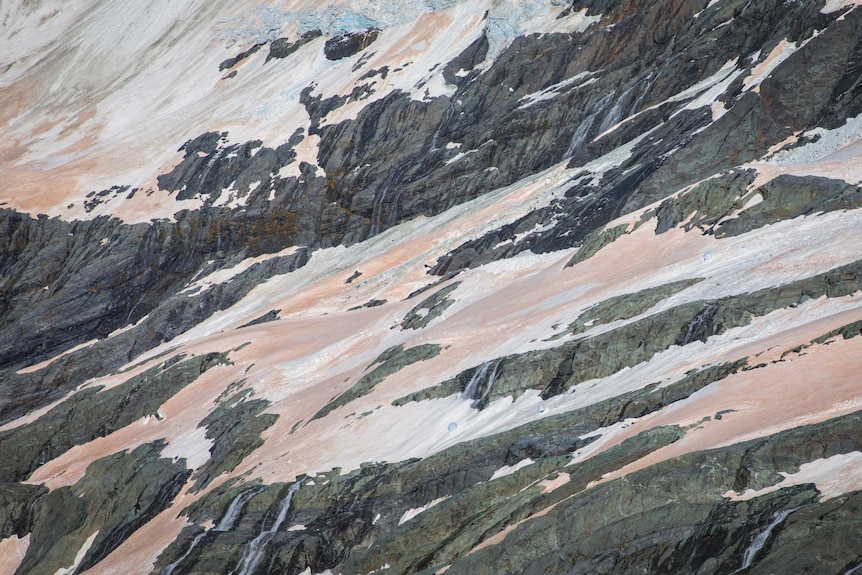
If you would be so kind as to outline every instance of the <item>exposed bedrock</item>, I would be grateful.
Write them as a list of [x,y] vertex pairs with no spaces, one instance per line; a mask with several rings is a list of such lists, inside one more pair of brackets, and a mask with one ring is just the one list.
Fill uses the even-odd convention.
[[[636,143],[629,158],[592,185],[576,184],[564,199],[468,246],[434,268],[439,274],[531,249],[538,252],[575,246],[591,231],[625,210],[675,191],[679,186],[760,154],[795,129],[804,129],[826,115],[836,124],[858,107],[858,85],[851,80],[859,62],[859,11],[833,23],[836,15],[821,15],[816,4],[722,2],[703,10],[704,1],[611,3],[601,10],[611,27],[591,26],[584,33],[519,36],[484,73],[471,73],[487,55],[487,40],[479,39],[449,65],[447,77],[457,84],[455,94],[419,102],[398,91],[365,107],[355,120],[320,126],[319,121],[345,100],[320,100],[307,93],[303,100],[312,118],[312,131],[320,136],[319,170],[305,163],[302,177],[281,178],[277,173],[295,159],[294,147],[305,137],[299,132],[273,149],[254,141],[227,145],[224,133],[208,132],[184,144],[185,159],[158,183],[181,198],[201,198],[207,208],[179,213],[176,221],[128,226],[107,218],[71,223],[5,211],[0,226],[0,291],[0,368],[10,370],[30,365],[92,339],[100,339],[158,309],[161,301],[184,288],[195,274],[233,264],[239,258],[274,252],[290,245],[324,246],[358,241],[414,215],[435,213],[571,157],[575,166],[654,129],[654,134]],[[717,100],[730,111],[712,124],[709,108],[679,111],[680,105],[661,102],[715,73],[729,60],[745,72],[755,51],[769,51],[784,39],[805,44],[763,81],[759,94],[739,92],[742,75]],[[168,333],[103,354],[98,364],[116,366],[122,354],[136,354],[209,316],[174,308]],[[555,97],[532,102],[530,96],[580,74],[584,81],[559,88]],[[226,207],[225,193],[245,200],[240,210]],[[36,385],[56,389],[69,387],[55,380]],[[639,112],[645,113],[609,132],[620,121]],[[522,234],[551,221],[541,232]],[[87,376],[60,376],[73,383]],[[735,26],[717,26],[733,16]],[[225,300],[204,309],[230,305]],[[500,246],[521,233],[521,240]]]
[[[675,573],[703,575],[806,572],[848,575],[862,568],[862,500],[857,477],[828,477],[831,467],[849,473],[862,455],[862,422],[850,375],[862,328],[859,312],[862,264],[853,241],[862,201],[854,159],[834,169],[805,157],[818,140],[855,154],[862,111],[862,5],[821,14],[825,1],[745,0],[526,0],[516,6],[537,13],[524,27],[556,32],[518,35],[503,47],[490,11],[449,62],[397,61],[382,49],[431,57],[405,20],[397,30],[369,21],[335,37],[313,19],[294,23],[276,8],[260,8],[238,46],[211,61],[219,90],[278,95],[280,102],[242,102],[241,111],[298,113],[283,130],[259,116],[239,138],[215,109],[211,124],[184,135],[159,157],[177,157],[148,191],[118,181],[84,199],[85,222],[0,209],[0,438],[0,550],[21,553],[16,575],[98,573],[127,540],[153,574],[451,573]],[[799,365],[800,389],[831,393],[792,422],[770,412],[767,384],[749,404],[748,387]],[[627,257],[620,285],[603,285],[617,248],[640,237],[668,251],[682,244],[747,248],[702,266],[699,249],[660,262],[661,249],[635,267],[636,246]],[[115,217],[131,195],[177,206],[171,217],[131,225]],[[151,426],[141,441],[130,427],[163,419],[161,407],[175,396],[198,411]],[[306,64],[323,71],[312,84],[282,88],[280,74]],[[409,219],[434,216],[458,205],[444,233],[423,219],[348,251]],[[497,211],[463,204],[516,182]],[[804,232],[788,249],[770,251],[796,223]],[[442,6],[464,11],[471,3],[424,2],[423,19]],[[138,530],[164,528],[174,541],[155,541]],[[87,469],[56,469],[79,452]],[[565,33],[583,10],[588,18],[579,32]],[[5,85],[27,62],[0,70]],[[730,389],[720,407],[702,397]],[[743,413],[754,429],[731,427]],[[549,9],[564,12],[558,20],[541,21]]]
[[[290,494],[288,513],[264,546],[256,573],[297,573],[330,569],[338,573],[371,572],[387,564],[392,573],[433,573],[445,566],[462,573],[630,573],[632,569],[661,573],[729,574],[743,568],[757,573],[803,565],[808,569],[828,567],[834,573],[858,560],[860,528],[854,517],[862,504],[858,491],[822,502],[812,483],[785,488],[737,502],[726,494],[770,487],[808,461],[849,453],[861,448],[858,413],[728,447],[684,455],[585,490],[589,483],[678,439],[685,433],[677,427],[649,429],[597,456],[572,464],[570,455],[588,443],[575,441],[550,448],[545,442],[554,424],[578,436],[586,433],[573,414],[523,427],[486,439],[462,443],[427,459],[393,464],[368,464],[345,476],[337,471],[297,479],[301,486],[291,493],[288,485],[239,485],[219,490],[185,511],[194,522],[222,524],[230,515],[234,530],[188,528],[158,561],[154,574],[173,564],[176,574],[230,571],[238,566],[249,544],[269,528]],[[516,471],[491,479],[496,468],[521,461]],[[543,480],[557,485],[545,490],[536,484]],[[490,540],[508,527],[502,539]]]
[[[53,573],[65,567],[74,567],[70,572],[79,573],[85,571],[103,559],[138,529],[170,505],[188,478],[190,472],[186,468],[184,460],[175,461],[158,457],[164,443],[145,444],[132,451],[112,455],[96,461],[88,467],[86,476],[71,487],[61,487],[41,496],[31,506],[30,544],[16,575]],[[82,556],[76,557],[83,548]]]
[[225,354],[208,354],[189,358],[180,355],[159,364],[137,376],[131,377],[121,384],[106,390],[100,386],[85,389],[76,393],[31,423],[22,425],[0,433],[0,482],[22,481],[41,465],[63,454],[73,447],[106,436],[147,416],[157,416],[160,406],[203,373],[227,360]]

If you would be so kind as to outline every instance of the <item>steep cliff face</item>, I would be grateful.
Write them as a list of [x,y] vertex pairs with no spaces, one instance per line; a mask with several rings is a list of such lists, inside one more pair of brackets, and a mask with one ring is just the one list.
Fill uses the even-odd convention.
[[862,381],[862,8],[857,1],[688,0],[339,2],[114,2],[40,0],[0,5],[0,141],[0,573],[237,573],[854,573],[862,564]]

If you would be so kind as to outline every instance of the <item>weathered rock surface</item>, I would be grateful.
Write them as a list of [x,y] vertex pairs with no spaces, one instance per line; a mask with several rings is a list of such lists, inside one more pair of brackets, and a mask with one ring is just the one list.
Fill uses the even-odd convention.
[[821,573],[849,575],[862,566],[862,417],[859,408],[862,343],[862,171],[862,4],[854,1],[604,0],[296,2],[280,7],[218,1],[193,5],[41,1],[0,7],[2,122],[0,212],[0,570],[23,574],[362,573]]
[[[183,461],[173,462],[158,456],[163,445],[143,445],[130,453],[116,454],[93,463],[88,469],[87,475],[72,487],[56,489],[38,499],[33,510],[31,544],[16,574],[55,572],[64,567],[71,567],[74,572],[83,572],[96,564],[122,543],[130,535],[171,504],[190,474]],[[82,557],[77,557],[79,549],[84,548],[89,545]]]
[[87,388],[74,394],[33,422],[0,433],[0,460],[4,461],[0,471],[3,482],[21,481],[39,466],[61,455],[76,445],[81,445],[99,437],[103,437],[146,416],[157,416],[159,406],[210,368],[227,361],[225,354],[209,354],[187,359],[176,356],[119,385],[106,390],[96,387]]

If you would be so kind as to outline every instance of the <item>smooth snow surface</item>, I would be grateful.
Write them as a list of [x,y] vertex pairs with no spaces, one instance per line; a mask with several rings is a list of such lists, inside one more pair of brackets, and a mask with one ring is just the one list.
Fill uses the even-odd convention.
[[15,536],[6,539],[0,540],[0,573],[11,574],[15,572],[23,560],[29,546],[29,542],[31,535],[29,534],[22,538]]
[[182,434],[171,441],[161,452],[161,457],[172,458],[182,458],[186,459],[186,466],[191,469],[196,469],[206,463],[210,456],[209,452],[213,444],[212,440],[206,438],[206,428],[201,427],[197,427]]

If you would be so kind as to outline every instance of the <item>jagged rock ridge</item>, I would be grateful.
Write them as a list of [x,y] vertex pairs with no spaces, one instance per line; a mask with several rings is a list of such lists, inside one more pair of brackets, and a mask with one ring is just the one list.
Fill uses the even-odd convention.
[[0,573],[633,573],[852,573],[862,566],[860,388],[862,217],[862,6],[847,0],[784,2],[776,0],[437,2],[133,3],[41,0],[0,6],[2,120],[0,253]]

